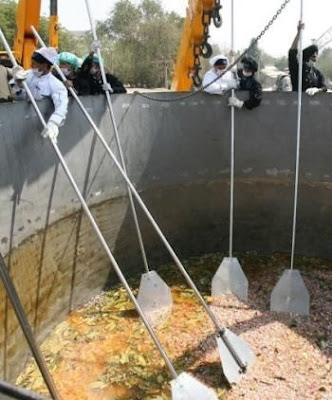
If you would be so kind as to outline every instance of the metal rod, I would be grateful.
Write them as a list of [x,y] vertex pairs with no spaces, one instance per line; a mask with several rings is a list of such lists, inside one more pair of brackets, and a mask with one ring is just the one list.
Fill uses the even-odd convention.
[[118,276],[125,288],[130,298],[134,304],[147,329],[151,336],[155,344],[162,356],[173,377],[173,378],[177,378],[177,374],[173,366],[160,343],[145,315],[145,314],[137,301],[124,276],[107,243],[98,226],[88,206],[79,190],[76,183],[73,178],[57,145],[53,141],[52,143],[54,149],[71,184],[75,191],[88,218],[111,262]]
[[[137,234],[139,244],[142,256],[143,262],[146,272],[149,272],[149,268],[141,232],[135,207],[133,197],[129,186],[126,183],[127,190],[132,212]],[[126,168],[121,145],[113,111],[112,103],[109,103],[109,108],[112,122],[114,129],[116,141],[121,161],[122,167],[126,174],[127,174]],[[86,115],[86,111],[84,106],[78,96],[75,90],[71,87],[67,88],[78,104],[82,112]],[[34,26],[30,26],[34,35],[41,45],[43,47],[47,47],[37,31]],[[63,73],[59,65],[55,64],[53,65],[63,82],[69,81]],[[109,92],[106,92],[107,97],[111,102]]]
[[[233,228],[234,206],[234,168],[235,138],[235,114],[234,105],[231,108],[231,155],[230,188],[230,208],[229,231],[229,257],[231,261],[233,254]],[[232,64],[234,61],[234,53],[233,55],[234,49],[234,1],[232,0],[231,3],[231,42],[232,60]],[[234,96],[235,92],[233,88],[231,95]]]
[[[7,268],[2,268],[5,266],[2,257],[0,257],[1,270],[5,285],[9,290],[8,295],[13,303],[14,308],[25,336],[33,353],[43,377],[53,399],[58,400],[60,397],[46,365],[41,352],[34,338],[34,336],[18,297],[14,287],[11,283]],[[16,61],[5,37],[1,29],[0,30],[0,38],[11,61],[14,67],[18,65]],[[23,86],[30,98],[39,117],[43,122],[45,128],[46,124],[40,111],[25,81],[23,81]],[[7,271],[8,277],[6,274]]]
[[[107,153],[109,154],[119,171],[130,188],[136,200],[141,207],[151,224],[163,243],[190,287],[192,288],[202,305],[206,311],[219,332],[224,332],[225,329],[220,323],[210,308],[207,304],[183,266],[180,260],[162,232],[158,225],[149,211],[145,205],[145,204],[126,174],[107,143],[104,138],[99,129],[86,110],[84,106],[81,101],[77,98],[78,104],[87,120],[93,129],[105,148]],[[71,93],[75,93],[73,90]]]
[[[94,218],[73,177],[70,172],[68,167],[56,143],[51,138],[50,141],[65,172],[88,218],[100,241],[106,252],[112,264],[114,269],[125,288],[130,298],[134,304],[148,331],[165,362],[173,378],[177,378],[177,374],[171,362],[167,356],[153,329],[147,319],[143,311],[137,301],[125,278],[108,245]],[[23,80],[23,85],[40,120],[43,126],[46,127],[46,121],[41,113],[37,104],[26,83]],[[8,43],[5,47],[8,54],[13,62],[13,66],[16,66],[17,64],[9,47]],[[126,177],[121,167],[112,153],[115,163]],[[2,40],[7,43],[3,35],[1,29],[0,30],[1,41]]]
[[[139,244],[141,252],[144,265],[146,272],[149,272],[149,268],[146,254],[142,235],[138,219],[132,194],[130,189],[128,185],[126,185],[132,213],[136,229]],[[106,90],[106,96],[111,119],[114,130],[114,133],[119,154],[122,167],[125,173],[127,174],[126,166],[118,131],[112,104],[111,97],[109,90]],[[90,7],[89,1],[87,0],[85,1],[89,18],[94,41],[98,42],[98,39]],[[108,85],[103,60],[101,56],[101,51],[98,45],[97,51],[102,79],[104,85]]]
[[0,252],[0,276],[2,280],[7,293],[7,295],[11,302],[15,313],[29,346],[38,366],[50,393],[53,399],[60,400],[60,396],[58,392],[48,369],[45,361],[41,351],[37,343],[27,318],[21,302],[18,295],[14,285],[11,279],[7,268],[4,261],[2,254]]
[[[303,38],[302,29],[301,27],[299,38],[299,60],[298,64],[299,68],[298,73],[298,99],[297,122],[297,133],[296,156],[295,183],[294,184],[294,205],[293,220],[292,239],[291,258],[290,269],[293,270],[294,266],[295,249],[296,241],[297,210],[298,204],[298,195],[299,177],[300,155],[301,129],[302,102],[302,86],[303,64],[303,53],[302,49],[303,45]],[[300,0],[300,21],[302,24],[303,18],[303,0]]]
[[[2,380],[0,380],[0,393],[1,393],[12,398],[20,400],[46,400],[45,398],[39,395],[21,388]],[[2,397],[1,395],[0,398]]]

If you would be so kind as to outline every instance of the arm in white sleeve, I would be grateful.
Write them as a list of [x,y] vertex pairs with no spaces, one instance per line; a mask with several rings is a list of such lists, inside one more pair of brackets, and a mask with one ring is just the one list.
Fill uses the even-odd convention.
[[58,126],[62,125],[66,117],[68,105],[68,93],[67,89],[62,82],[58,81],[54,76],[54,79],[58,82],[52,81],[52,93],[51,95],[55,110],[48,120],[54,123]]
[[[209,70],[204,76],[202,85],[205,91],[211,94],[223,94],[222,87],[221,89],[220,83],[220,79],[219,79],[214,82],[212,81],[217,77],[213,70]],[[206,85],[210,85],[208,86],[205,88]]]
[[204,90],[209,93],[212,94],[216,94],[223,95],[228,91],[232,89],[236,89],[237,87],[237,81],[233,76],[233,74],[229,71],[228,71],[221,77],[214,82],[213,81],[216,79],[217,75],[211,70],[206,73],[206,74],[203,79],[203,88],[211,82],[213,82],[205,89]]

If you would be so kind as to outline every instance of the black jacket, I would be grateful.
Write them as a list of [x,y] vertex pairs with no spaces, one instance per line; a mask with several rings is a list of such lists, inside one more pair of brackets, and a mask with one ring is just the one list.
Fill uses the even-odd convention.
[[[90,93],[91,94],[93,95],[98,94],[103,94],[104,92],[103,87],[102,89],[103,82],[101,76],[100,78],[96,78],[90,75],[89,77]],[[106,77],[107,81],[111,86],[113,90],[113,93],[126,93],[126,90],[123,85],[121,81],[118,80],[114,75],[107,73],[106,72]]]
[[[94,95],[97,94],[101,94],[105,93],[102,87],[103,84],[102,77],[97,78],[91,75],[89,72],[92,66],[93,61],[92,57],[88,56],[83,63],[80,70],[79,75],[83,78],[88,80],[90,89],[90,94]],[[106,77],[107,81],[111,86],[114,93],[126,93],[126,90],[120,80],[112,74],[106,73]]]
[[[80,75],[79,70],[75,75],[74,79],[69,77],[67,79],[71,81],[72,81],[74,89],[78,95],[89,95],[90,93],[90,87],[89,80],[85,77]],[[59,80],[62,80],[55,70],[53,73]],[[70,91],[69,94],[70,96]]]
[[[324,80],[324,76],[318,69],[314,67],[310,67],[306,62],[303,63],[302,82],[302,91],[306,91],[309,88],[315,87],[323,89],[325,92],[327,89]],[[297,49],[289,49],[288,59],[289,69],[290,73],[293,91],[298,91],[298,67],[299,69],[297,57],[298,52]]]
[[245,101],[244,102],[244,106],[248,109],[250,110],[256,107],[261,103],[262,97],[262,86],[260,82],[256,79],[255,75],[252,75],[246,78],[243,74],[243,70],[241,69],[239,70],[238,71],[238,75],[240,79],[240,82],[239,89],[245,91],[249,91],[249,99]]

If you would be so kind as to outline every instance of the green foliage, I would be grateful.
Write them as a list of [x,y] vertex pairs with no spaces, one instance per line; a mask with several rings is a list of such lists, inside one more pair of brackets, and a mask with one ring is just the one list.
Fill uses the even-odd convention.
[[116,3],[113,11],[108,19],[104,23],[100,23],[99,28],[100,29],[103,27],[105,34],[109,36],[110,39],[124,40],[128,42],[134,42],[138,39],[139,29],[139,25],[141,21],[142,17],[140,9],[128,0],[121,0]]
[[[164,86],[165,74],[165,66],[171,67],[176,58],[182,27],[182,20],[175,12],[169,13],[164,11],[159,1],[153,0],[143,0],[137,5],[128,0],[120,0],[115,5],[107,20],[97,25],[98,32],[101,36],[102,44],[106,43],[112,57],[105,57],[105,64],[123,80],[136,86],[159,87]],[[104,46],[102,54],[106,53]]]
[[[59,36],[59,52],[66,51],[72,52],[76,53],[78,43],[78,39],[71,33],[66,29],[60,25]],[[42,38],[46,44],[49,42],[49,18],[41,16],[40,20],[40,24],[39,33]]]
[[40,19],[40,24],[38,33],[46,44],[48,43],[49,39],[49,19],[45,17],[42,16]]
[[[15,33],[15,28],[16,24],[15,22],[16,10],[17,4],[15,0],[0,0],[0,26],[11,47],[13,46]],[[2,44],[0,44],[1,49],[3,49]]]
[[[13,48],[15,34],[17,2],[14,0],[0,0],[0,26],[3,31],[5,36],[9,43],[9,45]],[[60,26],[59,37],[59,51],[67,51],[74,52],[81,49],[80,44],[80,40],[74,35],[64,28]],[[49,36],[48,28],[49,30],[49,18],[41,16],[40,19],[40,24],[39,33],[42,38],[47,45]]]

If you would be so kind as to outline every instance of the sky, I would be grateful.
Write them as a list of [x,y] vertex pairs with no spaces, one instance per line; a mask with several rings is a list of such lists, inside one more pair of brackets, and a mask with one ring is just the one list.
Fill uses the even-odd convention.
[[[303,41],[304,46],[312,44],[312,39],[316,39],[332,26],[332,0],[291,0],[284,11],[260,41],[258,46],[268,53],[274,56],[285,56],[297,32],[296,28],[301,14],[301,2],[303,1],[303,19],[305,26]],[[252,38],[257,36],[281,5],[284,0],[234,0],[234,50],[242,50],[248,46]],[[89,30],[89,22],[86,10],[85,0],[58,0],[58,10],[60,23],[69,30]],[[231,0],[221,0],[223,23],[222,27],[218,29],[211,28],[211,42],[227,48],[231,47]],[[105,19],[117,0],[89,0],[94,19],[100,20]],[[164,9],[168,11],[174,11],[185,17],[188,0],[160,0]],[[42,11],[44,16],[49,13],[49,0],[42,0]]]

